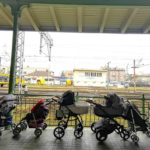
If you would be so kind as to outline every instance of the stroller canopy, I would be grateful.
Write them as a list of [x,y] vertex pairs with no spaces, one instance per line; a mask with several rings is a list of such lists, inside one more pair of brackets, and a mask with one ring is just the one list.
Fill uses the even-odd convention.
[[16,100],[16,96],[15,96],[11,94],[9,95],[7,95],[0,98],[0,113],[5,114],[7,114],[15,107],[14,102]]
[[45,119],[47,116],[49,112],[48,106],[45,104],[44,103],[44,99],[42,99],[34,106],[33,107],[31,110],[31,113],[28,113],[25,118],[25,120],[26,118],[28,123],[29,121],[34,119],[33,116],[34,114],[35,119],[39,119],[40,118]]
[[31,112],[37,111],[36,110],[39,106],[40,105],[43,103],[44,103],[44,99],[41,99],[31,110]]
[[70,90],[69,90],[65,92],[64,93],[62,96],[61,100],[61,104],[62,106],[71,105],[75,103],[74,92]]
[[106,99],[106,106],[108,107],[112,107],[117,108],[121,106],[122,108],[123,106],[123,102],[124,104],[123,98],[119,97],[117,94],[113,93],[111,94],[109,94],[106,96],[103,97]]

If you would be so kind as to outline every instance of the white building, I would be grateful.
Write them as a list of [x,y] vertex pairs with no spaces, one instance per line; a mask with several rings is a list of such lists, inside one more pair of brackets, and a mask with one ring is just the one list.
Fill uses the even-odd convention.
[[105,70],[88,70],[74,69],[73,72],[73,82],[74,86],[89,86],[100,87],[104,87],[106,86],[107,78],[107,71]]

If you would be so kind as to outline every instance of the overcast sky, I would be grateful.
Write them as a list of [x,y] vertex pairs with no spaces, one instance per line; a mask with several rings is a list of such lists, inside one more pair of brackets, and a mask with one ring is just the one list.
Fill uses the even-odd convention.
[[[40,37],[39,33],[35,32],[25,32],[25,42],[24,51],[25,59],[24,66],[28,65],[34,67],[45,67],[50,68],[57,76],[62,70],[83,69],[99,69],[104,66],[110,61],[110,67],[120,67],[126,69],[131,73],[133,73],[133,69],[132,67],[134,58],[136,61],[136,65],[146,65],[136,69],[137,73],[150,73],[150,58],[150,35],[130,34],[108,34],[76,33],[59,33],[51,32],[49,33],[53,41],[53,45],[51,51],[51,62],[49,62],[47,56],[39,53],[40,45]],[[0,31],[0,56],[2,56],[2,65],[9,65],[8,61],[11,54],[12,32],[4,31]],[[43,46],[43,50],[46,54],[47,52],[46,44],[44,48]]]

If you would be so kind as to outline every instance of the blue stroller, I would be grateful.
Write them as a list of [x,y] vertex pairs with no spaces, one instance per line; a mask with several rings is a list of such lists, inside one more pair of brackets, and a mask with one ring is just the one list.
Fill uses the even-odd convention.
[[15,129],[15,124],[12,123],[12,119],[14,118],[10,115],[10,113],[15,107],[14,100],[15,102],[16,98],[15,96],[10,94],[11,95],[7,95],[0,98],[0,137],[2,134],[3,127],[4,128],[8,126],[11,126],[13,131],[14,127]]

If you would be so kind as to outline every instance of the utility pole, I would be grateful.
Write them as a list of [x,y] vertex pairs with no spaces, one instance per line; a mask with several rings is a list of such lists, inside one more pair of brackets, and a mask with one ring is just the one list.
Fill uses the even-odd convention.
[[109,81],[110,83],[109,79],[110,81],[109,76],[109,64],[111,63],[110,60],[107,64],[107,89],[109,89]]
[[133,65],[134,73],[134,93],[136,90],[136,74],[135,67],[136,69],[135,62],[135,58],[133,63],[134,67]]
[[133,70],[134,74],[133,73],[134,77],[134,92],[136,92],[136,68],[139,68],[136,66],[136,62],[134,58],[133,63],[133,68],[132,66]]
[[126,69],[126,73],[125,78],[126,82],[129,76],[128,72],[128,68],[129,64],[127,64]]

